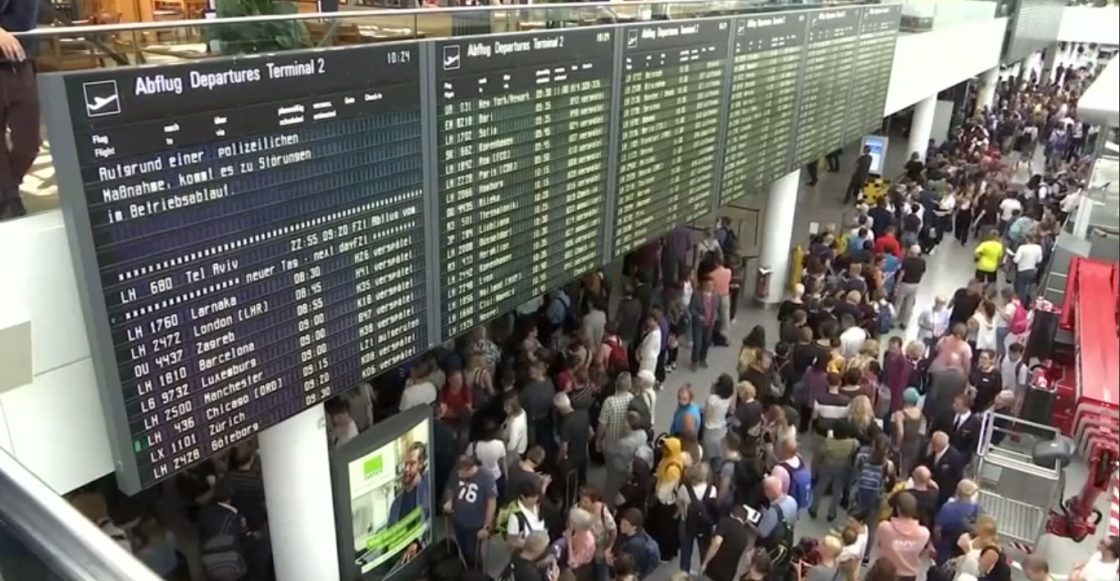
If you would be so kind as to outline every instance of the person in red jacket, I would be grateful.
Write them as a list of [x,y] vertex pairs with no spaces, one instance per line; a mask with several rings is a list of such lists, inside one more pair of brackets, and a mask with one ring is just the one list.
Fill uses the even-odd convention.
[[892,254],[901,260],[902,254],[902,247],[895,234],[895,226],[888,226],[884,234],[875,240],[873,250],[876,255]]

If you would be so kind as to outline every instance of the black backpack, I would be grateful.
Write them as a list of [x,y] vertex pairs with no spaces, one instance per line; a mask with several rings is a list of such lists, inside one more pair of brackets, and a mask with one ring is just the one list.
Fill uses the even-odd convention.
[[714,505],[716,500],[715,487],[710,485],[706,488],[703,499],[697,499],[692,486],[684,485],[690,501],[685,516],[685,530],[689,535],[710,536],[715,529],[716,523],[712,515],[716,513]]
[[735,463],[732,481],[733,491],[733,497],[735,505],[746,504],[754,507],[758,504],[761,479],[761,474],[753,458],[743,457]]
[[200,543],[200,561],[208,579],[212,581],[238,581],[248,575],[249,569],[241,545],[241,540],[238,534],[225,531],[240,531],[239,515],[228,510],[218,533],[207,538]]

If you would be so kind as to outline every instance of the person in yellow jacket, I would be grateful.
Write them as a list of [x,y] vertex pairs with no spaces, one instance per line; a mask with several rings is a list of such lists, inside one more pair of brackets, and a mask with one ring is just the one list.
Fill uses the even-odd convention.
[[994,230],[990,230],[984,234],[983,240],[976,248],[974,252],[976,267],[975,278],[985,283],[994,283],[997,279],[997,273],[1005,252],[1004,245]]

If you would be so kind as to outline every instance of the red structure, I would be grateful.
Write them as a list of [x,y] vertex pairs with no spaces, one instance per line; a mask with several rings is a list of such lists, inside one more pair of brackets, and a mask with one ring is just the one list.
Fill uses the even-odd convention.
[[1056,389],[1053,416],[1054,424],[1075,441],[1078,449],[1089,464],[1089,475],[1080,492],[1053,511],[1047,525],[1047,532],[1079,541],[1094,533],[1103,516],[1095,507],[1097,500],[1113,483],[1120,454],[1120,335],[1118,331],[1120,312],[1120,266],[1084,258],[1074,258],[1070,266],[1060,326],[1073,332],[1076,357],[1071,368],[1052,367],[1047,378]]

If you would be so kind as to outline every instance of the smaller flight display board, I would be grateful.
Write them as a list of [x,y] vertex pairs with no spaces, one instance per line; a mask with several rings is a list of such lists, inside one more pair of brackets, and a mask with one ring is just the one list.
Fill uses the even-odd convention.
[[438,43],[436,80],[442,335],[449,338],[466,331],[601,265],[610,126],[609,116],[615,28],[587,28],[526,34],[465,38]]
[[874,133],[880,131],[889,86],[896,42],[900,23],[901,7],[897,5],[864,7],[858,40],[858,47],[854,52],[855,67],[852,73],[859,79],[852,86],[844,135],[847,142],[862,138],[866,133]]
[[617,198],[615,217],[613,255],[617,258],[679,224],[691,221],[711,210],[718,148],[730,25],[728,18],[624,26],[622,99]]
[[794,140],[794,159],[790,170],[821,157],[822,153],[840,148],[844,143],[844,129],[851,86],[856,80],[859,72],[855,67],[854,60],[861,9],[853,7],[821,10],[809,13],[808,26],[807,52],[800,96],[796,136]]
[[791,132],[795,118],[799,75],[806,32],[807,13],[780,13],[736,19],[733,41],[734,54],[727,139],[724,154],[723,177],[720,198],[721,206],[750,194],[757,194],[765,189],[769,183],[786,172],[789,164]]

